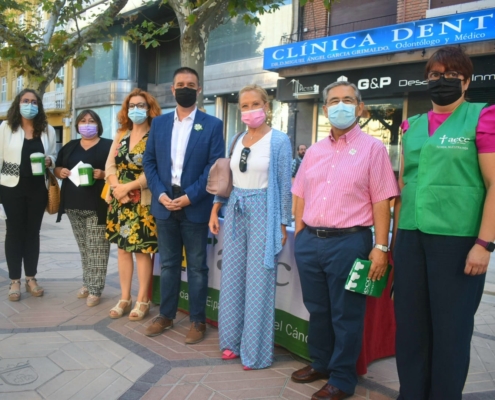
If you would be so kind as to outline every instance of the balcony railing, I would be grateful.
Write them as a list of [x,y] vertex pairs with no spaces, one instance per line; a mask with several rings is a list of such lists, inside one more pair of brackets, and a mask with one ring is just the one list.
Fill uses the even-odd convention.
[[43,105],[46,111],[47,110],[65,110],[66,106],[65,97],[65,93],[62,91],[53,91],[51,92],[46,92],[43,97]]
[[322,27],[314,29],[309,29],[305,28],[302,32],[301,30],[289,35],[285,35],[281,37],[281,45],[295,42],[307,40],[356,31],[374,28],[383,26],[392,25],[397,23],[397,15],[395,14],[385,16],[336,25],[326,28],[327,27]]

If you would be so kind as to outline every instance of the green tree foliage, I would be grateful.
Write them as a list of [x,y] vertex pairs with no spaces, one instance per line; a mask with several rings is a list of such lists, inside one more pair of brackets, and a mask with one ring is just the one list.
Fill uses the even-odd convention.
[[[158,37],[163,35],[174,25],[178,26],[180,33],[181,55],[181,65],[193,68],[197,71],[200,77],[200,83],[203,83],[206,44],[212,31],[219,26],[238,16],[246,24],[256,25],[260,23],[259,15],[275,12],[284,4],[284,0],[199,0],[195,1],[173,0],[162,0],[163,4],[169,6],[175,11],[176,21],[169,21],[162,24],[148,21],[134,27],[128,31],[129,37],[148,47],[157,47],[159,43]],[[334,0],[323,0],[325,7],[329,10]],[[298,0],[301,6],[315,0]],[[198,99],[198,105],[202,106],[203,98],[202,93]]]
[[[75,67],[81,66],[92,52],[90,42],[104,37],[106,29],[114,23],[114,19],[127,3],[127,0],[0,0],[0,44],[0,59],[9,62],[11,67],[28,79],[29,86],[38,90],[42,96],[51,81],[55,79],[58,72],[70,59]],[[111,41],[104,44],[108,51],[111,47]],[[18,23],[22,15],[23,23]]]

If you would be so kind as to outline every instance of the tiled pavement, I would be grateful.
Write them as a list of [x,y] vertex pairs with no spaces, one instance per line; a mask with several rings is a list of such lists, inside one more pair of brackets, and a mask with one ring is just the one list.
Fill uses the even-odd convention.
[[[107,317],[109,309],[116,304],[119,297],[116,250],[112,248],[107,281],[101,304],[92,308],[86,307],[84,299],[76,299],[76,293],[81,285],[81,271],[78,251],[67,218],[55,225],[55,217],[46,215],[42,230],[42,246],[38,276],[46,294],[41,298],[33,298],[23,292],[19,304],[7,301],[8,277],[3,251],[0,252],[0,399],[6,399],[157,399],[308,399],[325,381],[304,385],[292,383],[289,378],[291,373],[304,365],[304,361],[277,347],[275,361],[271,368],[257,371],[243,371],[239,360],[221,361],[218,346],[218,332],[216,328],[209,327],[206,339],[198,345],[184,346],[184,338],[189,325],[187,316],[179,313],[173,330],[154,338],[145,337],[142,332],[159,309],[153,308],[150,316],[140,323],[123,318],[114,320]],[[476,317],[476,328],[472,343],[472,354],[470,371],[463,399],[495,399],[495,296],[486,293]],[[397,398],[398,381],[394,357],[373,363],[369,368],[367,375],[360,378],[360,383],[352,399],[388,400]],[[0,246],[3,250],[5,225],[0,221]],[[488,281],[494,285],[495,281],[489,274]],[[495,261],[492,260],[491,271],[495,271]],[[495,286],[486,285],[489,293]]]

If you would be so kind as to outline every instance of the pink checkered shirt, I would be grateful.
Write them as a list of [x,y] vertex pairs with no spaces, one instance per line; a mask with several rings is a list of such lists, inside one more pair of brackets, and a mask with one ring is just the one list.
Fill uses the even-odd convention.
[[306,201],[303,213],[303,220],[307,226],[322,228],[347,228],[355,226],[373,226],[372,204],[398,196],[400,192],[386,149],[380,141],[362,132],[358,124],[354,128],[336,141],[331,134],[326,138],[312,145],[307,151],[301,164],[292,188],[292,193]]

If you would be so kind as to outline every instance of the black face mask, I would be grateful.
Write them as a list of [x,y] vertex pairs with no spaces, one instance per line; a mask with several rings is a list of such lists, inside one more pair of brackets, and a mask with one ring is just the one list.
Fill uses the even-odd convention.
[[442,76],[437,80],[430,80],[428,83],[428,89],[430,96],[431,100],[436,104],[440,106],[445,106],[453,103],[459,99],[463,95],[462,87],[462,83],[461,79],[453,78],[447,79]]
[[190,107],[196,103],[197,95],[197,91],[198,90],[185,87],[183,88],[179,88],[175,89],[175,98],[177,103],[181,106],[185,108],[189,108]]

